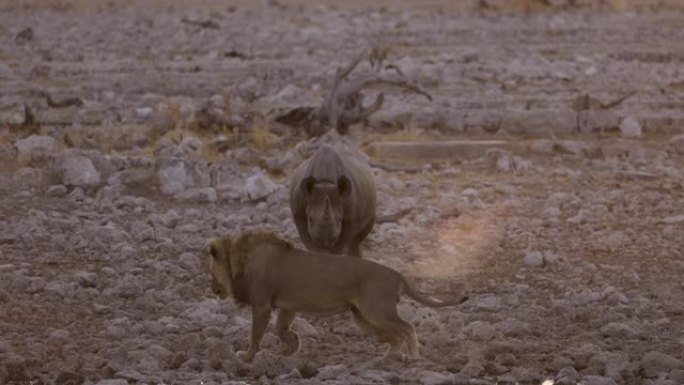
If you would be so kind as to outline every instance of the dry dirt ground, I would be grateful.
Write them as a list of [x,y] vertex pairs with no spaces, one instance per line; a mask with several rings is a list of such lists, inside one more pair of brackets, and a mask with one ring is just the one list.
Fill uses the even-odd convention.
[[[684,16],[676,1],[465,1],[442,4],[436,1],[377,2],[236,2],[124,1],[93,2],[77,1],[2,1],[0,9],[0,384],[430,384],[684,384],[684,283],[684,173]],[[300,131],[273,122],[273,116],[290,108],[321,103],[335,70],[371,44],[388,50],[387,61],[430,92],[434,100],[388,91],[385,107],[363,125],[353,126],[348,139],[385,167],[375,169],[380,214],[413,207],[411,213],[396,222],[377,225],[363,246],[364,256],[403,271],[424,291],[442,297],[468,292],[471,299],[460,306],[435,310],[402,299],[399,313],[416,327],[426,359],[408,363],[375,361],[387,348],[358,330],[348,315],[324,319],[299,317],[295,323],[303,349],[293,357],[281,357],[278,340],[269,332],[253,365],[242,364],[234,354],[246,345],[250,313],[211,296],[205,251],[211,238],[252,228],[270,228],[299,243],[287,203],[287,176],[321,141],[308,141]],[[323,139],[342,145],[348,140],[331,135]]]

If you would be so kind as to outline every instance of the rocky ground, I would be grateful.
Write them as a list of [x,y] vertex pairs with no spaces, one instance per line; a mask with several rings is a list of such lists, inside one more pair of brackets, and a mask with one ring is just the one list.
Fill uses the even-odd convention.
[[[684,154],[684,13],[668,1],[547,1],[465,1],[442,5],[435,1],[317,3],[201,1],[195,8],[178,1],[33,1],[0,3],[0,383],[15,384],[399,384],[684,384],[683,300]],[[294,357],[282,357],[277,339],[269,332],[253,365],[241,364],[234,352],[245,347],[250,323],[250,313],[210,294],[205,248],[212,237],[254,228],[270,228],[299,243],[287,202],[287,175],[322,142],[359,147],[375,165],[380,214],[413,208],[402,220],[377,225],[363,246],[365,255],[409,275],[423,291],[445,297],[467,291],[471,299],[458,307],[433,310],[402,299],[399,313],[416,327],[426,358],[413,363],[377,362],[386,347],[358,330],[348,315],[322,319],[299,317],[294,324],[302,339],[302,351]],[[274,122],[272,117],[291,108],[321,104],[335,70],[372,44],[388,51],[387,61],[430,92],[434,100],[388,91],[384,108],[345,137],[334,135],[311,141],[300,131]]]

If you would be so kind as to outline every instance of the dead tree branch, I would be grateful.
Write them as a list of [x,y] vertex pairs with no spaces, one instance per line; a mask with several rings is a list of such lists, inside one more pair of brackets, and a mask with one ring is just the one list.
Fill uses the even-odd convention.
[[[384,54],[374,49],[368,53],[364,52],[353,59],[347,66],[337,69],[332,83],[331,90],[320,107],[298,107],[278,116],[275,120],[281,123],[295,127],[302,127],[309,137],[318,137],[333,128],[343,135],[347,133],[350,126],[364,121],[381,109],[385,101],[384,93],[379,93],[370,105],[365,107],[363,91],[370,88],[387,86],[401,89],[424,96],[431,101],[433,97],[420,86],[410,81],[394,66],[396,74],[388,75],[381,73]],[[367,55],[371,65],[372,72],[348,80],[350,75],[359,64]]]

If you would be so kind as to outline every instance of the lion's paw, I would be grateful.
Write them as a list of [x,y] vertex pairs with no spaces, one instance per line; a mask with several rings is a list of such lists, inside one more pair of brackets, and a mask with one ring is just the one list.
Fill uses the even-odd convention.
[[281,340],[285,345],[283,349],[282,354],[287,355],[291,355],[298,352],[300,347],[300,341],[299,336],[295,333],[290,331],[290,332],[281,337]]
[[248,351],[238,351],[236,354],[237,357],[241,360],[248,363],[253,361],[255,354],[255,353]]

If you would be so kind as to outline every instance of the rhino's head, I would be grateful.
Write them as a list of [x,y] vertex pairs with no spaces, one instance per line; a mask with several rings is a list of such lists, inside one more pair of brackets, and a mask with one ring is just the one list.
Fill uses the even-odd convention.
[[307,197],[306,214],[307,218],[308,232],[312,239],[324,247],[328,248],[334,246],[339,238],[341,231],[344,212],[344,199],[351,193],[351,183],[347,177],[341,175],[335,183],[333,182],[317,180],[312,177],[307,178],[302,181],[302,189]]

